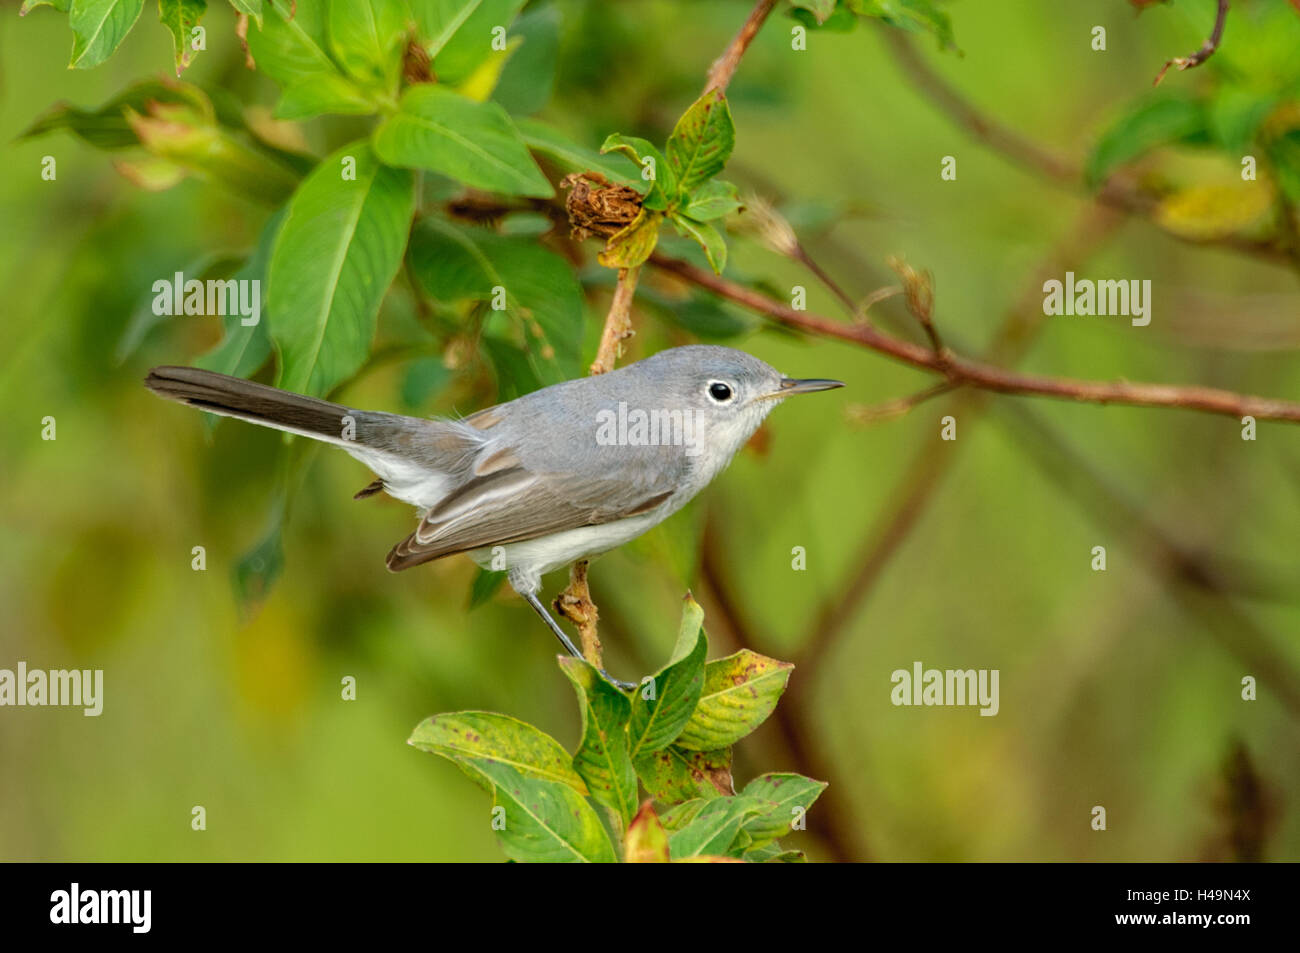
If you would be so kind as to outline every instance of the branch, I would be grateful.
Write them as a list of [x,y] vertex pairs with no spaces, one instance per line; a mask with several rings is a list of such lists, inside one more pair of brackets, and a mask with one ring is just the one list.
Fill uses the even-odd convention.
[[1215,53],[1222,39],[1229,7],[1229,0],[1217,0],[1218,8],[1215,23],[1210,35],[1199,50],[1187,57],[1178,57],[1167,61],[1154,80],[1153,84],[1158,86],[1171,66],[1175,66],[1181,71],[1200,66]]
[[887,29],[884,34],[896,63],[913,84],[956,123],[991,148],[1036,173],[1069,184],[1077,182],[1081,176],[1081,169],[1072,162],[1044,149],[984,114],[937,74],[917,52],[915,46],[899,29]]
[[740,30],[722,55],[711,65],[703,92],[715,89],[725,92],[745,52],[776,4],[777,0],[759,0]]
[[769,318],[782,326],[853,343],[917,368],[945,375],[951,382],[998,393],[1044,396],[1079,402],[1157,407],[1175,407],[1236,417],[1252,416],[1258,419],[1300,422],[1300,403],[1237,393],[1214,388],[1135,383],[1125,381],[1101,382],[1023,374],[948,352],[937,353],[930,348],[896,338],[866,324],[849,325],[807,312],[796,311],[767,296],[680,260],[656,252],[650,260],[655,266]]
[[[1062,188],[1077,189],[1082,180],[1082,168],[1072,161],[1045,149],[989,117],[934,71],[917,52],[914,45],[900,30],[887,30],[884,35],[897,64],[913,85],[956,124],[977,140],[1006,159]],[[1106,182],[1095,195],[1095,200],[1104,205],[1150,222],[1152,213],[1158,204],[1159,196],[1122,176],[1116,175]],[[1287,248],[1272,240],[1230,236],[1212,239],[1200,239],[1171,232],[1151,222],[1165,234],[1187,244],[1223,248],[1276,264],[1293,264],[1293,259]]]
[[578,630],[584,659],[598,669],[603,671],[602,647],[597,634],[598,610],[590,596],[587,579],[588,560],[581,560],[571,565],[569,586],[556,597],[552,606],[557,613],[571,621]]
[[596,358],[590,368],[591,375],[606,373],[613,369],[617,359],[622,353],[622,342],[634,334],[631,324],[631,308],[639,271],[638,266],[619,270],[614,296],[607,314]]

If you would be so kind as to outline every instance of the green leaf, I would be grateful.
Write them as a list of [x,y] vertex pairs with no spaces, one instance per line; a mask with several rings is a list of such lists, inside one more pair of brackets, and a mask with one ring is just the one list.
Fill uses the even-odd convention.
[[516,119],[516,125],[527,146],[534,152],[543,154],[555,160],[567,171],[597,171],[618,184],[633,185],[640,181],[638,168],[618,156],[608,158],[595,151],[578,145],[548,124],[533,118]]
[[272,78],[282,89],[282,98],[275,111],[276,117],[284,119],[303,119],[329,113],[344,114],[368,114],[377,111],[376,102],[344,75],[328,52],[327,8],[320,3],[300,3],[290,19],[287,4],[272,5],[273,13],[266,17],[260,29],[248,33],[247,41],[258,70]]
[[510,768],[525,776],[559,783],[584,796],[588,791],[585,782],[573,769],[571,756],[554,738],[531,725],[506,715],[479,711],[464,711],[433,716],[418,724],[407,743],[414,747],[437,754],[467,768],[466,772],[482,786],[490,787],[492,780],[482,769],[484,763],[497,763]]
[[733,655],[707,662],[703,690],[698,706],[675,743],[682,748],[700,751],[729,747],[750,733],[769,717],[785,689],[793,664],[775,660],[743,648]]
[[402,0],[330,0],[328,16],[328,32],[330,48],[338,62],[348,74],[363,86],[375,89],[386,95],[394,95],[401,75],[407,35],[408,13]]
[[807,9],[797,6],[789,12],[792,17],[809,29],[843,33],[852,32],[857,26],[859,20],[856,14],[844,6],[838,4],[826,20],[819,23],[815,15]]
[[698,222],[712,221],[740,211],[743,207],[737,188],[734,184],[720,180],[710,180],[695,191],[684,211],[686,216]]
[[611,268],[632,268],[644,263],[652,253],[658,241],[659,226],[663,217],[661,213],[648,211],[643,207],[633,221],[609,238],[604,249],[598,255],[599,264]]
[[[259,370],[270,355],[271,343],[266,321],[260,320],[254,325],[243,325],[243,315],[229,314],[224,317],[224,338],[217,346],[194,361],[195,366],[236,377],[249,378]],[[285,214],[281,209],[269,218],[263,229],[254,252],[234,276],[235,280],[257,281],[259,289],[266,289],[266,274],[271,252]]]
[[690,195],[700,186],[721,171],[734,148],[735,132],[726,97],[721,90],[711,89],[701,96],[680,118],[668,140],[666,148],[668,161],[676,176],[678,187],[683,194]]
[[427,50],[433,59],[433,69],[440,82],[454,85],[463,81],[489,57],[502,55],[502,51],[493,49],[494,28],[509,28],[526,0],[412,0],[411,7]]
[[[135,354],[150,333],[159,326],[172,320],[176,316],[157,306],[160,296],[172,298],[172,278],[162,279],[168,286],[168,291],[156,292],[151,284],[147,294],[142,295],[139,305],[131,312],[114,352],[114,363],[120,365]],[[207,251],[185,263],[179,270],[188,278],[194,278],[202,282],[209,280],[224,280],[230,278],[243,262],[241,257]],[[215,312],[208,312],[205,307],[201,312],[206,316],[214,316]],[[205,419],[213,415],[204,414]]]
[[744,854],[744,861],[755,863],[806,863],[806,855],[802,851],[785,849],[778,842],[774,841],[765,845],[749,849]]
[[493,98],[493,94],[506,67],[523,43],[523,37],[513,36],[509,40],[504,50],[498,55],[487,59],[467,77],[453,87],[455,92],[476,102],[483,102]]
[[82,69],[91,68],[105,61],[117,48],[136,22],[143,8],[144,0],[72,0],[69,11],[69,24],[74,34],[74,41],[69,67]]
[[716,227],[709,223],[696,221],[684,215],[674,214],[671,219],[679,234],[694,239],[703,249],[710,265],[716,273],[720,274],[725,267],[727,258],[727,248],[725,240]]
[[690,822],[669,836],[670,855],[674,861],[700,856],[717,855],[726,856],[746,820],[767,810],[769,805],[762,799],[742,795],[709,801]]
[[890,25],[912,32],[927,32],[933,34],[938,41],[940,49],[957,49],[949,15],[937,6],[934,0],[846,0],[849,9],[863,16],[879,19]]
[[[319,164],[293,195],[269,265],[267,299],[271,335],[280,354],[279,385],[290,390],[322,396],[356,372],[366,361],[380,303],[400,265],[414,210],[414,189],[410,173],[381,166],[363,141],[345,146]],[[355,179],[343,179],[347,159],[355,159]]]
[[663,211],[675,205],[678,199],[679,187],[677,177],[671,164],[655,146],[644,139],[616,134],[610,134],[602,145],[601,154],[616,152],[624,154],[639,166],[641,181],[651,183],[643,201],[646,208],[656,211]]
[[512,40],[522,40],[522,45],[505,66],[491,98],[503,106],[511,116],[516,118],[534,113],[545,107],[553,92],[559,53],[562,16],[560,9],[554,5],[531,9],[518,19],[511,33]]
[[662,825],[670,832],[682,829],[694,820],[712,798],[695,798],[673,805],[659,815]]
[[685,601],[676,645],[669,664],[653,677],[635,690],[629,727],[631,742],[630,752],[634,760],[645,754],[663,749],[673,742],[685,725],[699,700],[703,686],[704,661],[707,651],[707,640],[702,629],[703,611],[689,594]]
[[[715,296],[695,291],[686,301],[659,301],[667,319],[705,341],[722,341],[751,333],[760,323],[757,319],[733,306],[722,304]],[[649,294],[638,289],[638,296],[645,300],[650,300]]]
[[175,56],[176,72],[178,76],[191,64],[194,51],[191,45],[191,32],[206,11],[206,0],[158,0],[160,22],[172,33]]
[[412,409],[420,408],[437,393],[443,390],[454,378],[454,373],[446,364],[441,355],[416,358],[410,362],[404,375],[401,387],[401,398],[405,407]]
[[772,772],[759,776],[746,785],[741,794],[771,802],[771,809],[746,819],[742,828],[752,837],[754,847],[761,847],[791,831],[791,823],[810,808],[827,786],[825,782],[816,781],[795,773]]
[[411,247],[411,267],[421,286],[431,298],[449,304],[465,300],[490,301],[497,296],[494,289],[503,288],[505,315],[510,318],[527,353],[529,364],[540,382],[553,383],[580,375],[585,306],[582,290],[566,260],[532,239],[497,235],[486,228],[466,227],[433,217],[424,219],[414,232]]
[[1187,98],[1164,96],[1154,99],[1148,99],[1114,123],[1100,138],[1087,161],[1085,173],[1088,184],[1095,188],[1104,182],[1116,167],[1133,160],[1158,147],[1185,142],[1203,140],[1206,132],[1206,118],[1202,104]]
[[708,752],[687,751],[672,744],[658,751],[644,753],[635,758],[635,770],[645,788],[656,800],[667,805],[674,805],[695,799],[708,799],[735,794],[731,771],[732,753],[729,748]]
[[262,0],[230,0],[230,3],[237,13],[241,13],[250,16],[260,29],[263,24],[263,5]]
[[424,169],[449,176],[467,185],[506,194],[551,197],[555,191],[533,161],[518,131],[500,106],[490,102],[478,103],[437,85],[423,84],[409,88],[401,99],[399,112],[387,117],[374,134],[374,147],[382,160],[391,165]]
[[612,684],[587,661],[571,657],[559,658],[560,668],[574,685],[581,713],[582,737],[573,760],[575,770],[585,781],[594,800],[612,811],[620,819],[620,830],[630,823],[637,809],[638,792],[637,777],[628,753],[627,725],[630,714],[630,702],[627,695]]
[[96,109],[85,110],[66,103],[56,103],[20,135],[22,140],[62,129],[67,130],[94,147],[107,150],[125,149],[139,145],[139,140],[126,118],[126,109],[144,112],[150,102],[165,103],[185,103],[201,108],[207,99],[197,88],[185,83],[164,82],[150,80],[132,85]]
[[255,604],[265,599],[283,571],[284,561],[282,534],[287,502],[281,489],[273,500],[267,528],[262,537],[252,548],[240,557],[234,569],[234,586],[238,602],[245,613]]
[[668,833],[653,809],[652,803],[647,801],[628,827],[624,840],[624,861],[630,863],[653,863],[669,861]]
[[70,0],[24,0],[19,11],[19,16],[25,16],[32,10],[38,7],[48,5],[60,12],[68,13]]
[[581,795],[567,784],[525,774],[508,764],[493,759],[474,759],[473,767],[493,785],[495,806],[504,809],[503,826],[496,832],[503,849],[511,859],[521,862],[589,862],[612,863],[617,861],[615,850],[595,811]]
[[471,587],[471,592],[467,608],[473,610],[490,599],[506,580],[508,573],[504,571],[496,571],[479,568]]
[[803,9],[811,13],[817,24],[823,24],[834,12],[836,8],[836,0],[791,0],[792,7]]
[[1277,94],[1271,93],[1260,93],[1233,86],[1223,86],[1208,104],[1207,124],[1210,134],[1217,145],[1231,153],[1241,154],[1249,147],[1262,123],[1278,102]]

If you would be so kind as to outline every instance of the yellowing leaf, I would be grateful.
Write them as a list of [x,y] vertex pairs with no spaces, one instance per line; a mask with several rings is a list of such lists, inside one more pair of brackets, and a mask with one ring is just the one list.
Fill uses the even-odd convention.
[[438,715],[427,719],[416,727],[408,742],[413,746],[442,756],[469,768],[468,775],[486,786],[493,782],[482,770],[482,761],[499,762],[525,776],[560,782],[582,795],[589,793],[586,785],[572,767],[570,755],[555,739],[529,724],[505,715],[476,710]]
[[661,213],[649,211],[643,207],[632,222],[608,239],[605,249],[599,253],[598,260],[603,266],[611,268],[629,268],[638,266],[647,260],[657,244],[659,225],[663,217]]
[[771,714],[786,686],[793,665],[766,657],[745,648],[733,655],[707,663],[703,691],[695,711],[675,742],[677,746],[692,750],[709,751],[730,746],[750,733]]
[[1255,182],[1198,185],[1173,193],[1162,200],[1155,212],[1155,219],[1162,228],[1182,237],[1202,241],[1231,236],[1264,222],[1270,214],[1274,197],[1273,190],[1265,180]]
[[625,863],[656,863],[669,861],[668,834],[654,810],[651,802],[647,800],[629,826],[624,839],[624,853]]
[[471,74],[455,87],[456,91],[467,98],[481,102],[487,101],[495,90],[506,64],[524,41],[522,36],[514,36],[509,39],[505,49],[482,61]]

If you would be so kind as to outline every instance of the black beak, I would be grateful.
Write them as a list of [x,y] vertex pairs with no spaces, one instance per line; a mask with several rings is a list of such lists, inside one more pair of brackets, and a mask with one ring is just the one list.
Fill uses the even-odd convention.
[[797,379],[783,378],[780,385],[780,391],[775,396],[785,396],[793,394],[808,393],[833,389],[845,386],[842,381],[827,379]]

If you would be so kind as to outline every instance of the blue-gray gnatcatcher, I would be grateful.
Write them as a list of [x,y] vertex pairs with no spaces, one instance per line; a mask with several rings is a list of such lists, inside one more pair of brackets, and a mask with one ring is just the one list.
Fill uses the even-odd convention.
[[574,656],[581,654],[537,598],[542,574],[610,550],[642,534],[681,508],[725,468],[776,404],[788,396],[843,386],[836,380],[786,378],[765,363],[743,352],[719,346],[687,346],[670,349],[606,374],[559,383],[460,419],[428,419],[360,410],[205,370],[163,366],[150,371],[145,383],[154,393],[209,411],[334,444],[369,466],[378,478],[356,496],[383,491],[420,509],[419,527],[388,554],[387,565],[393,572],[452,554],[466,553],[483,567],[508,571],[508,580]]

